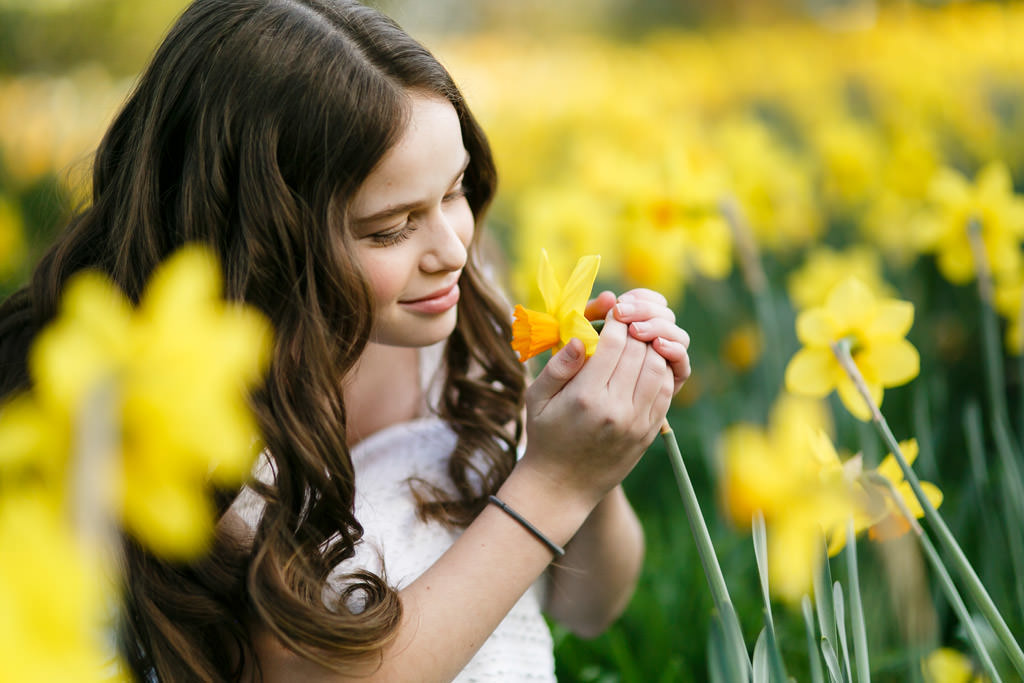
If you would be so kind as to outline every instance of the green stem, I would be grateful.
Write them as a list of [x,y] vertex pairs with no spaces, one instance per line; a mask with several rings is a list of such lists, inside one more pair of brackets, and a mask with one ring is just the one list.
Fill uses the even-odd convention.
[[846,533],[847,537],[846,552],[850,596],[851,624],[853,632],[853,636],[857,678],[860,683],[870,683],[870,667],[864,614],[859,582],[859,572],[857,555],[856,538],[852,518],[847,523]]
[[731,229],[742,274],[746,285],[752,296],[759,325],[765,336],[764,345],[769,375],[765,385],[773,387],[777,386],[782,378],[782,360],[778,351],[784,347],[780,342],[780,332],[768,280],[763,269],[757,244],[737,202],[734,197],[725,197],[719,203],[719,211]]
[[923,509],[926,518],[933,528],[942,547],[952,557],[953,563],[982,614],[989,622],[1018,673],[1024,678],[1024,652],[1013,636],[995,604],[944,520],[925,494],[916,475],[907,462],[886,420],[871,397],[863,378],[850,353],[848,343],[839,342],[832,345],[834,354],[863,397],[870,409],[873,422],[898,463],[907,481]]
[[[734,650],[741,649],[746,654],[746,647],[724,577],[719,564],[710,535],[673,431],[667,421],[662,425],[661,435],[669,456],[677,482],[683,504],[715,606],[721,618],[725,639]],[[749,656],[744,658],[749,676]]]
[[944,591],[966,632],[974,650],[991,683],[1001,683],[1001,679],[981,638],[974,625],[968,609],[944,565],[941,558],[926,534],[921,534],[919,538],[930,563],[937,575]]
[[891,501],[895,502],[902,515],[910,524],[920,542],[933,569],[936,573],[945,594],[961,622],[976,653],[990,679],[990,683],[1001,683],[1001,679],[977,630],[968,609],[941,558],[928,536],[916,523],[914,516],[908,508],[901,494],[897,492],[894,484],[886,478],[880,476],[875,480],[879,484],[887,487]]
[[993,288],[991,272],[986,255],[984,242],[981,235],[982,225],[976,217],[971,217],[968,221],[967,231],[975,266],[979,295],[982,304],[981,319],[981,328],[987,384],[991,409],[1003,422],[1008,423],[1008,411],[1006,403],[1002,347],[1000,343],[997,318],[993,309]]

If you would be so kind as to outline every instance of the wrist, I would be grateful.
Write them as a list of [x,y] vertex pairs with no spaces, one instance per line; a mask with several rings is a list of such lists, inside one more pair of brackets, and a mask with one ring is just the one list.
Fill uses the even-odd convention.
[[563,546],[572,538],[599,501],[588,496],[574,493],[570,487],[532,466],[523,459],[515,467],[497,493],[497,497],[529,521],[548,538],[556,544]]

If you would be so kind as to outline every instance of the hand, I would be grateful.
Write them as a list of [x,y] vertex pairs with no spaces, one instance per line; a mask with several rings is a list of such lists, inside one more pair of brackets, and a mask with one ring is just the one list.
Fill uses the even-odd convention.
[[675,314],[667,305],[667,300],[660,294],[651,290],[641,288],[628,291],[617,298],[611,291],[604,291],[589,302],[585,310],[586,317],[591,320],[603,318],[612,310],[616,319],[627,324],[630,336],[638,340],[650,343],[657,352],[669,363],[674,377],[673,394],[677,393],[691,373],[688,349],[690,338],[687,332],[675,325]]
[[628,474],[657,433],[666,415],[673,393],[674,377],[664,357],[648,343],[631,337],[626,325],[609,312],[594,355],[584,363],[582,343],[576,338],[552,358],[527,391],[527,449],[521,464],[544,474],[545,478],[568,494],[574,489],[593,505]]

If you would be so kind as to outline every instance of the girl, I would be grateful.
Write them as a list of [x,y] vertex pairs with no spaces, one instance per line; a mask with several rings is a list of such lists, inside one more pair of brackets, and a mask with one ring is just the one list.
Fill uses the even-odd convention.
[[33,337],[54,315],[65,281],[80,268],[99,268],[136,301],[154,266],[187,241],[206,243],[220,256],[227,296],[257,306],[272,320],[277,334],[269,375],[253,400],[266,448],[257,477],[242,491],[218,491],[222,516],[213,550],[203,561],[185,566],[156,560],[127,537],[123,657],[140,680],[388,681],[553,680],[551,642],[540,609],[584,636],[598,633],[625,608],[643,555],[641,531],[619,484],[651,442],[689,368],[686,336],[659,295],[645,291],[597,297],[587,313],[607,320],[595,353],[586,363],[578,339],[561,349],[526,391],[524,370],[509,347],[509,311],[483,275],[477,254],[482,218],[495,190],[495,171],[486,140],[449,75],[427,51],[382,15],[347,0],[196,0],[175,24],[96,152],[92,204],[78,215],[38,264],[33,279],[0,308],[0,393],[27,386],[26,353]]

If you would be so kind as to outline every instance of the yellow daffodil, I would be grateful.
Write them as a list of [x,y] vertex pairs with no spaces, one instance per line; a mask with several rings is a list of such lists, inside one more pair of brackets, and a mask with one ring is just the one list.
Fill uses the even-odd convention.
[[768,535],[769,581],[772,592],[794,603],[809,590],[823,552],[825,533],[843,524],[854,513],[853,502],[837,456],[822,458],[816,443],[830,422],[821,401],[784,394],[776,403],[767,429],[745,424],[734,425],[723,433],[721,448],[723,467],[722,501],[729,515],[739,525],[747,526],[756,510],[764,514]]
[[[896,538],[908,532],[911,527],[894,495],[898,495],[906,509],[917,519],[924,517],[924,512],[910,485],[905,479],[894,455],[890,453],[875,470],[863,470],[860,455],[849,459],[843,463],[844,475],[854,490],[857,502],[854,517],[854,533],[859,534],[867,529],[870,540],[884,541]],[[837,555],[846,545],[845,525],[830,533],[829,556]],[[941,490],[932,483],[921,481],[921,486],[930,502],[938,509],[944,499]],[[920,452],[915,438],[900,443],[900,450],[909,464],[913,464]]]
[[[882,541],[898,537],[910,530],[910,524],[889,491],[883,491],[884,508],[875,512],[869,530],[869,538]],[[904,478],[903,473],[894,455],[890,453],[883,460],[874,472],[889,481],[909,512],[919,519],[924,516],[924,511],[909,483]],[[941,505],[943,498],[942,490],[930,482],[921,481],[920,485],[929,501],[937,508]],[[918,456],[919,450],[916,439],[911,439],[900,443],[900,449],[908,464],[912,465]],[[866,488],[871,486],[870,481],[862,479]]]
[[599,335],[583,314],[600,264],[600,255],[581,256],[564,286],[560,284],[550,264],[546,250],[542,249],[538,278],[538,284],[546,310],[542,312],[532,310],[519,305],[515,306],[514,315],[512,348],[518,352],[520,361],[524,361],[544,351],[551,349],[558,350],[574,337],[578,338],[584,343],[587,356],[591,355],[596,347]]
[[822,398],[836,389],[848,410],[861,420],[870,420],[870,409],[834,355],[831,345],[841,340],[849,341],[851,354],[866,383],[876,406],[881,404],[884,388],[902,385],[914,378],[919,372],[919,356],[917,350],[904,338],[913,323],[914,306],[909,302],[892,299],[877,299],[867,286],[855,278],[848,278],[830,291],[824,306],[806,310],[799,315],[796,322],[797,337],[804,346],[790,360],[785,373],[786,388],[793,393]]
[[976,673],[971,659],[963,653],[951,648],[940,648],[931,652],[921,663],[921,667],[926,683],[986,683],[989,679],[982,674]]
[[935,212],[934,220],[926,224],[927,231],[923,240],[926,246],[936,252],[938,268],[951,283],[960,284],[968,282],[975,276],[975,263],[969,240],[968,224],[971,219],[978,221],[989,268],[997,275],[1018,270],[1021,266],[1020,242],[1024,237],[1024,199],[1014,193],[1012,181],[1006,163],[991,162],[979,171],[973,184],[957,171],[946,167],[938,172],[930,187],[930,196]]
[[0,680],[45,683],[53,681],[109,681],[112,674],[109,641],[113,625],[109,620],[115,597],[115,584],[104,572],[101,562],[71,533],[66,516],[33,491],[12,491],[8,485],[0,496]]
[[65,485],[72,451],[81,440],[80,417],[102,401],[110,402],[112,445],[118,451],[105,459],[119,464],[114,485],[103,487],[116,499],[100,501],[114,514],[119,513],[127,530],[160,554],[183,557],[201,551],[214,525],[206,490],[210,483],[227,484],[244,481],[260,444],[257,425],[247,403],[249,388],[258,380],[269,359],[270,327],[257,311],[220,301],[220,281],[215,259],[206,251],[189,246],[172,257],[155,272],[137,308],[133,308],[120,291],[98,274],[87,272],[72,279],[66,290],[57,319],[40,333],[29,354],[30,371],[34,384],[32,393],[17,398],[0,410],[0,437],[4,442],[8,466],[42,468],[54,474],[50,483],[58,500]]
[[1024,268],[1002,274],[995,282],[994,297],[994,307],[1006,321],[1005,346],[1009,354],[1018,355],[1024,354]]

